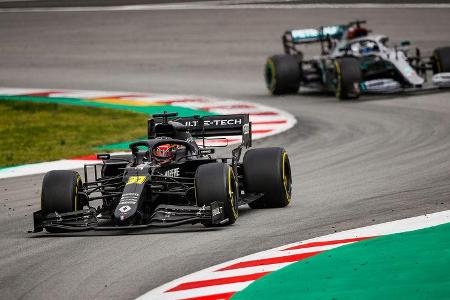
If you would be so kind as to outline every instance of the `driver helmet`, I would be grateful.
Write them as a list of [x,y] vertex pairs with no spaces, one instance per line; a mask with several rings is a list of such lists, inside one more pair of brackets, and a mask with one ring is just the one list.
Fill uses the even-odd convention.
[[363,43],[360,48],[360,54],[365,55],[369,54],[373,52],[377,52],[379,51],[379,47],[378,46],[375,42],[370,41],[366,41],[368,42]]
[[152,156],[156,162],[163,164],[174,161],[176,156],[176,150],[178,149],[178,145],[174,144],[161,144],[153,149],[152,152]]

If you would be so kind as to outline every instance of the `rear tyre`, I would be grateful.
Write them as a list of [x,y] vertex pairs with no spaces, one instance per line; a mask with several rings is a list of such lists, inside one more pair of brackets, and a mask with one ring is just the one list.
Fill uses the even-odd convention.
[[[234,223],[238,217],[238,191],[235,176],[233,170],[229,165],[222,163],[209,163],[198,167],[195,176],[195,192],[197,204],[198,206],[209,205],[214,201],[222,202],[224,206],[224,214],[228,221],[224,225],[230,225]],[[208,227],[211,226],[217,226],[210,223],[203,224]]]
[[298,58],[292,55],[275,55],[268,58],[266,63],[265,70],[265,77],[266,85],[271,94],[276,95],[289,94],[293,94],[298,92],[300,85],[301,73],[301,69]]
[[362,75],[358,59],[351,57],[343,57],[335,60],[336,83],[336,87],[335,94],[337,98],[341,100],[354,99],[358,99],[360,95],[360,89],[359,85],[362,79]]
[[440,73],[446,72],[450,72],[450,47],[442,47],[438,48],[433,51],[432,60],[433,73],[435,74]]
[[[44,215],[56,212],[61,213],[74,212],[72,211],[82,210],[83,206],[78,196],[78,192],[82,187],[82,183],[80,175],[77,172],[68,170],[56,170],[46,173],[43,180],[41,198],[41,209]],[[45,228],[49,232],[61,232],[62,230],[54,228]]]
[[264,196],[248,205],[252,208],[278,208],[287,206],[291,200],[292,183],[291,174],[291,170],[288,156],[284,148],[274,147],[272,148],[266,148],[252,149],[246,152],[243,159],[244,173],[244,183],[246,193],[264,193]]

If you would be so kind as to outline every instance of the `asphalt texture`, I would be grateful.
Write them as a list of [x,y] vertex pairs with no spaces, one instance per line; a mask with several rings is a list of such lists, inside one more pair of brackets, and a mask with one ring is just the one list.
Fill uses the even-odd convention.
[[197,2],[201,0],[182,0],[184,1],[176,0],[10,0],[0,0],[0,8],[25,8],[48,7],[81,7],[104,6],[129,5],[158,4],[178,3],[183,2]]
[[[272,0],[274,1],[266,0],[195,0],[0,0],[0,8],[38,8],[61,7],[83,7],[106,6],[135,5],[160,4],[198,2],[219,3],[228,5],[253,4],[259,4],[263,5],[268,4],[278,4],[282,5],[289,4],[316,4],[319,2],[315,0]],[[364,3],[389,4],[394,3],[410,4],[417,3],[427,3],[427,1],[419,0],[379,0],[375,1],[364,1]],[[362,1],[354,0],[328,0],[321,3],[345,4],[358,3]],[[431,3],[449,3],[450,0],[435,0]]]
[[[201,226],[187,226],[165,230],[147,230],[131,233],[93,233],[58,235],[26,233],[32,228],[32,212],[39,209],[42,175],[0,180],[0,299],[132,299],[161,284],[181,276],[224,261],[288,243],[358,227],[450,209],[450,92],[406,96],[363,97],[360,101],[339,102],[332,96],[310,93],[284,97],[268,97],[263,80],[263,67],[267,56],[282,51],[280,35],[288,28],[312,27],[366,18],[374,31],[389,34],[393,43],[411,39],[427,55],[434,47],[450,44],[450,9],[288,9],[275,10],[253,9],[248,10],[207,10],[124,12],[4,13],[0,19],[0,84],[4,86],[134,91],[206,95],[254,101],[290,111],[298,118],[299,125],[287,133],[262,141],[255,142],[255,146],[284,146],[289,154],[293,172],[293,204],[283,209],[253,210],[244,207],[236,225],[218,229],[206,229]],[[307,53],[315,52],[309,47]]]

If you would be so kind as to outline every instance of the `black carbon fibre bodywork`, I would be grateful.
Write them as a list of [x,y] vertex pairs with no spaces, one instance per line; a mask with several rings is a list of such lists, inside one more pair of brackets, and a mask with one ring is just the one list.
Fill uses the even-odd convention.
[[[220,225],[228,222],[224,212],[224,203],[217,201],[201,206],[197,204],[195,188],[195,179],[197,168],[203,164],[216,163],[228,164],[237,175],[235,184],[238,188],[238,204],[245,204],[256,200],[263,194],[246,194],[243,185],[242,167],[239,163],[242,147],[251,147],[251,126],[248,115],[235,115],[179,118],[176,113],[153,115],[148,124],[148,139],[129,144],[131,154],[118,157],[107,154],[98,154],[97,158],[102,159],[102,163],[88,164],[84,166],[84,181],[76,196],[81,204],[81,209],[69,212],[45,212],[41,210],[34,213],[34,233],[46,229],[51,232],[70,231],[136,229],[152,227],[170,227],[185,224],[201,223],[207,225]],[[193,137],[204,140],[206,136],[225,136],[242,135],[242,143],[232,150],[231,157],[214,158],[214,149],[199,146]],[[173,160],[167,163],[155,159],[153,150],[164,144],[176,145],[177,149]],[[92,205],[93,201],[102,202],[97,208]]]

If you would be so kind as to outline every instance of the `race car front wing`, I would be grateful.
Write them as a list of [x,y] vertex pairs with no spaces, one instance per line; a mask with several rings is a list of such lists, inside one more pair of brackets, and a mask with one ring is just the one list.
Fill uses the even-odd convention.
[[209,206],[205,206],[201,207],[193,206],[159,205],[147,222],[143,224],[107,226],[100,225],[99,219],[97,218],[98,212],[93,208],[73,212],[63,213],[59,213],[55,212],[44,215],[42,211],[38,211],[33,214],[34,226],[34,233],[43,231],[43,229],[49,229],[55,231],[82,231],[95,230],[99,231],[112,230],[123,230],[140,229],[152,227],[171,227],[186,224],[204,223],[214,225],[227,223],[228,219],[225,218],[223,206],[218,202],[214,202]]

